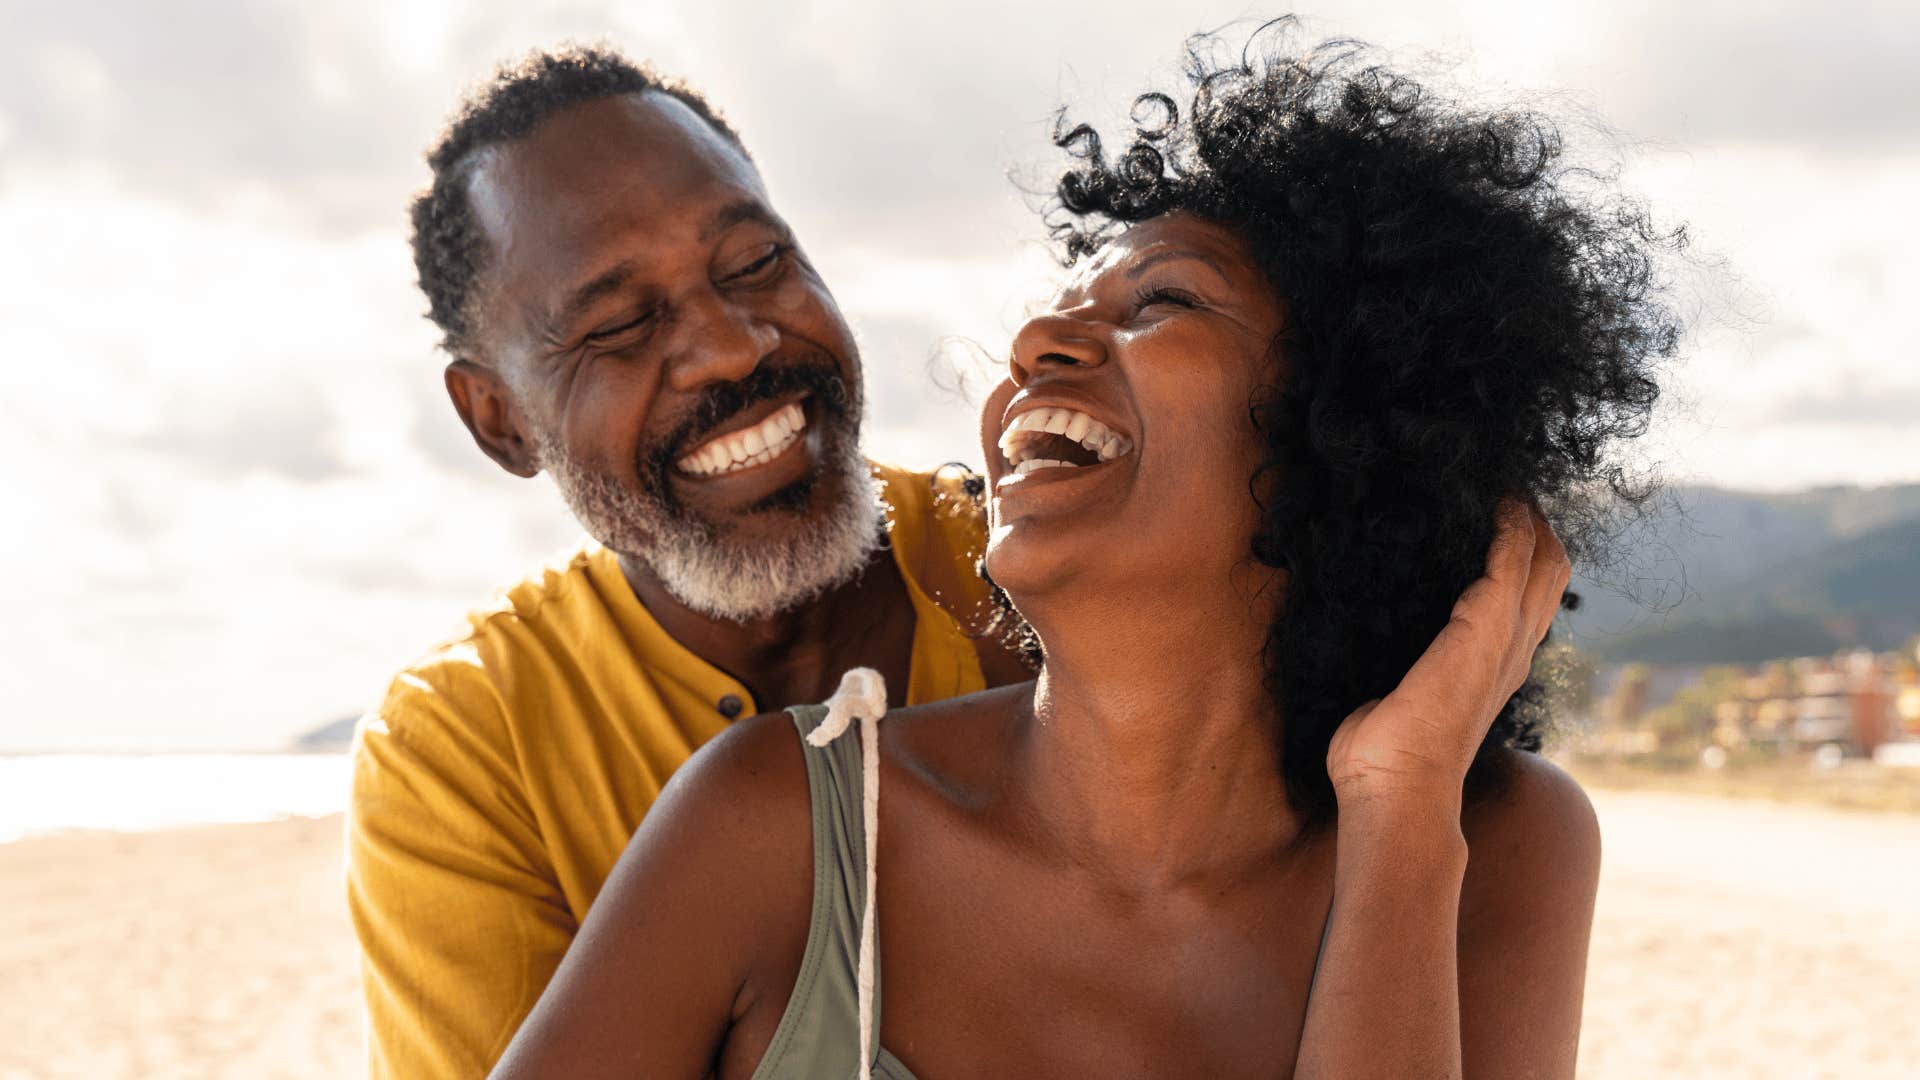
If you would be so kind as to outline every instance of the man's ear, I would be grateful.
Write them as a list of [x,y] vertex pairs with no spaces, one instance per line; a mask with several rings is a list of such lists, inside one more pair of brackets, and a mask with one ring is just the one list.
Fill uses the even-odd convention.
[[506,471],[522,478],[536,476],[540,468],[531,438],[505,380],[493,369],[466,359],[456,359],[445,368],[445,386],[456,410],[480,449]]

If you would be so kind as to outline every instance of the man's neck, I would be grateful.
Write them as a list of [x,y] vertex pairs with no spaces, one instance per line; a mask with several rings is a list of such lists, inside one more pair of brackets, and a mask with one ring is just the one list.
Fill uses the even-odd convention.
[[642,563],[623,555],[618,562],[636,596],[666,633],[695,654],[745,685],[762,711],[825,700],[846,670],[860,665],[876,668],[887,678],[891,701],[904,703],[916,616],[909,592],[889,546],[881,546],[858,575],[809,602],[762,618],[738,621],[702,614],[683,603]]

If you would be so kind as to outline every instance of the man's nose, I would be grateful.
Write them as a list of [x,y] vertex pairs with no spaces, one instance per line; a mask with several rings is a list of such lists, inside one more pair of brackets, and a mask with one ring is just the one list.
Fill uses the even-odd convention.
[[1077,317],[1071,313],[1058,312],[1030,319],[1015,336],[1009,366],[1009,375],[1015,386],[1024,386],[1050,367],[1065,368],[1095,367],[1107,362],[1109,345],[1104,324]]
[[737,381],[748,376],[777,346],[781,335],[776,327],[758,318],[753,311],[723,296],[709,295],[683,307],[678,329],[681,340],[674,351],[669,372],[669,384],[681,392],[691,392],[712,382]]

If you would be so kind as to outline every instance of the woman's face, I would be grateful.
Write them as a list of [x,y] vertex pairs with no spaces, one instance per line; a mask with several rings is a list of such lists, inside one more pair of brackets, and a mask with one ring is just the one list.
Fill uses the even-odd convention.
[[1191,586],[1220,588],[1248,562],[1257,513],[1249,485],[1262,453],[1248,410],[1259,388],[1278,378],[1271,348],[1284,323],[1285,311],[1236,233],[1196,217],[1179,212],[1137,224],[1076,270],[1047,313],[1030,320],[1015,338],[1008,376],[986,402],[981,423],[990,489],[987,570],[1029,617],[1061,588],[1087,587],[1190,591]]

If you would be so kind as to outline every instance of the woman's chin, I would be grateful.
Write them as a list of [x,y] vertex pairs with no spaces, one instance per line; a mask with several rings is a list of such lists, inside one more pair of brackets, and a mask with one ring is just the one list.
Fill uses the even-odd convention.
[[990,533],[982,565],[988,577],[1020,607],[1024,598],[1031,598],[1052,591],[1075,575],[1071,557],[1059,544],[1049,543],[1034,533],[1046,531],[1023,522],[995,526]]
[[1103,542],[1087,524],[1043,519],[1031,519],[996,525],[990,533],[983,562],[987,576],[1004,591],[1023,612],[1048,599],[1093,589],[1109,596],[1120,568],[1112,557],[1113,544]]

